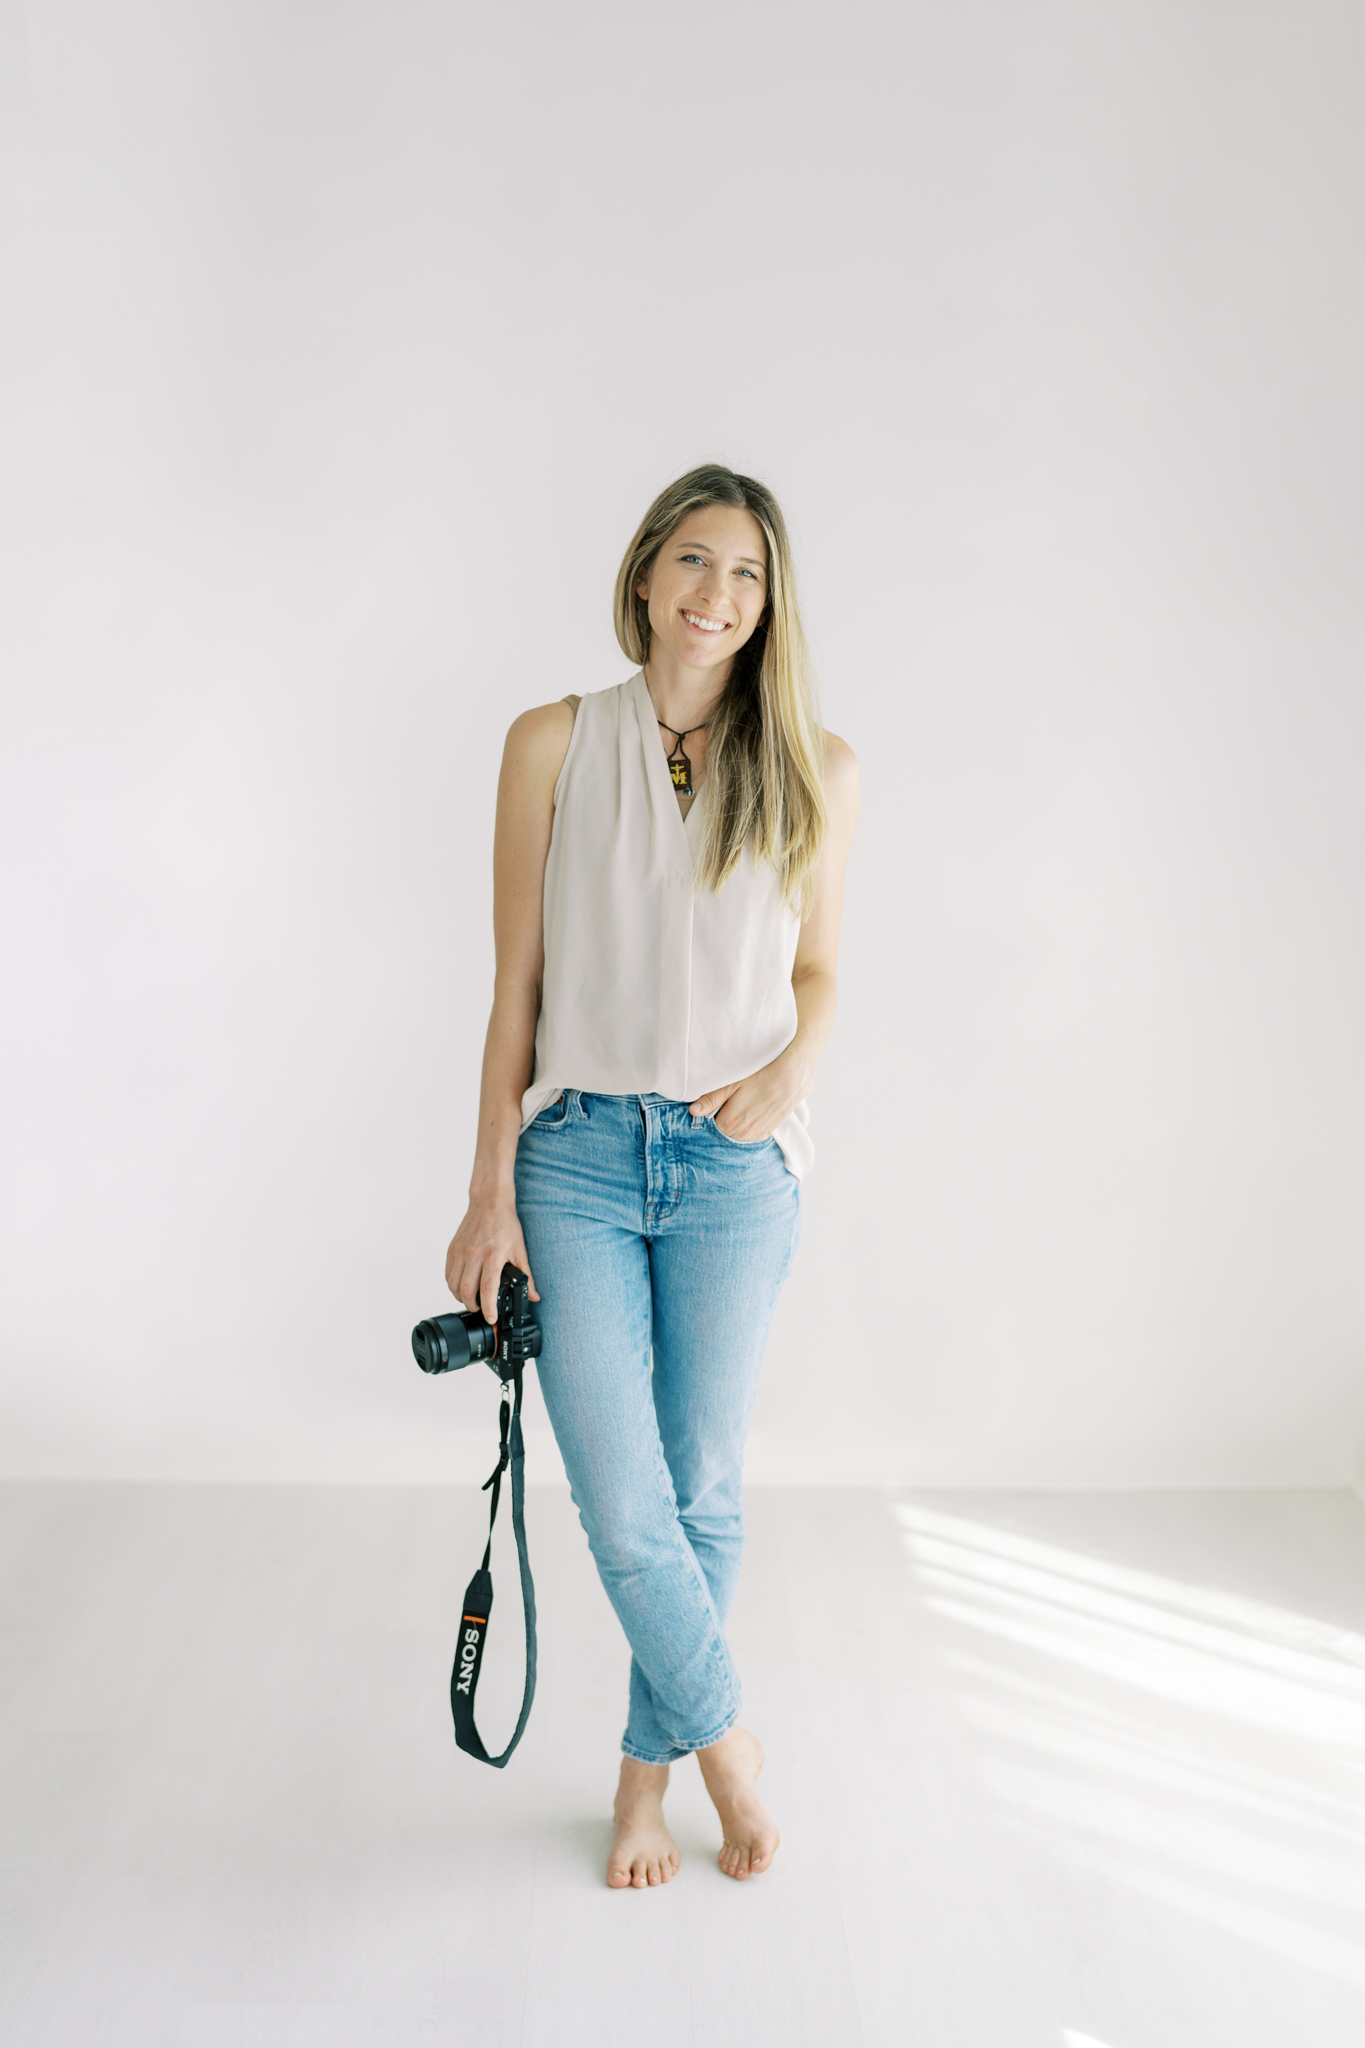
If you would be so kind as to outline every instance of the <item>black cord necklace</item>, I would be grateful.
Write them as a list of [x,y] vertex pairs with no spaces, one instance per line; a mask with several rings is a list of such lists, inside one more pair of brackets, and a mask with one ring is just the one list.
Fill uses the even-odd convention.
[[675,746],[666,758],[673,785],[679,795],[689,797],[696,795],[691,780],[691,763],[683,746],[683,740],[694,732],[707,730],[709,720],[704,724],[678,732],[656,716],[656,722],[662,730],[674,736]]

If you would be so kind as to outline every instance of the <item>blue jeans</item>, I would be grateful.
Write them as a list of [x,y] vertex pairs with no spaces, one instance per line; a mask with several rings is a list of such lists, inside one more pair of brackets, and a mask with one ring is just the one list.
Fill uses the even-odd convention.
[[715,1742],[734,1723],[740,1686],[723,1632],[738,1574],[743,1540],[742,1461],[747,1421],[773,1309],[794,1253],[799,1229],[799,1191],[774,1139],[742,1144],[662,1095],[606,1096],[569,1091],[522,1132],[516,1158],[517,1205],[540,1302],[544,1341],[539,1382],[598,1571],[633,1651],[624,1751],[645,1763],[663,1764]]

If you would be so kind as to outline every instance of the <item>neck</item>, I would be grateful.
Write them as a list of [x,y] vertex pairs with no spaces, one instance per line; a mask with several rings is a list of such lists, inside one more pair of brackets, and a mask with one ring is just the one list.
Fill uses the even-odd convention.
[[704,669],[695,669],[681,663],[664,651],[653,651],[644,666],[646,683],[656,716],[670,730],[676,732],[694,729],[706,723],[722,698],[732,664],[728,662]]

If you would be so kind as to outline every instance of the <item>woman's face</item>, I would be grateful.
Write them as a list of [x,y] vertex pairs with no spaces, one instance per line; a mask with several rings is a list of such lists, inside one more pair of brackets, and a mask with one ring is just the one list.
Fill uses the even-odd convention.
[[730,662],[758,626],[768,595],[766,544],[761,527],[750,512],[716,504],[687,516],[665,543],[636,589],[647,602],[651,631],[651,661],[666,650],[680,663],[692,669],[713,669]]

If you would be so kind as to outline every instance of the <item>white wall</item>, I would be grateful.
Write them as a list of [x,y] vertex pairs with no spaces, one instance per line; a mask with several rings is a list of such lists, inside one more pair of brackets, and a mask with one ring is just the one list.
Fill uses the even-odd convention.
[[499,738],[517,709],[620,679],[608,601],[618,554],[652,492],[695,460],[719,456],[772,481],[797,532],[828,720],[864,757],[865,813],[851,878],[843,1013],[813,1107],[821,1155],[755,1421],[754,1478],[1034,1483],[1344,1483],[1365,1425],[1365,975],[1361,951],[1362,13],[1345,0],[1181,4],[605,5],[36,0],[29,11],[24,182],[16,188],[18,389],[2,867],[8,947],[4,1469],[13,1474],[437,1479],[486,1466],[493,1388],[421,1379],[406,1349],[410,1322],[441,1305],[443,1250],[462,1206],[491,963],[489,837]]

